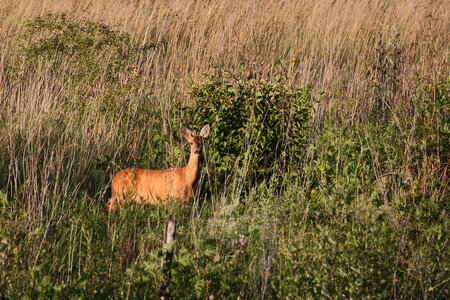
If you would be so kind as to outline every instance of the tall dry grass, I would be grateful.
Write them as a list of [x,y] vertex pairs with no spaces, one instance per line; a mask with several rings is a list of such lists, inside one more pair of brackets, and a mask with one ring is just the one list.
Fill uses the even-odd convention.
[[[215,65],[233,72],[243,67],[249,73],[270,78],[278,73],[288,76],[290,86],[301,87],[310,82],[314,86],[313,95],[324,101],[316,109],[315,123],[318,127],[330,106],[343,111],[351,118],[363,118],[376,106],[386,109],[409,101],[413,92],[415,76],[435,81],[449,76],[450,21],[446,16],[450,4],[445,1],[398,1],[394,3],[383,1],[360,2],[356,1],[136,1],[52,1],[5,1],[0,4],[0,62],[0,95],[3,120],[1,142],[6,163],[3,167],[2,186],[11,192],[22,190],[26,199],[43,207],[47,192],[52,190],[67,197],[76,196],[82,184],[93,181],[85,176],[93,167],[92,158],[110,159],[128,163],[137,161],[155,145],[150,141],[154,133],[149,128],[159,128],[166,134],[171,131],[170,112],[175,103],[188,104],[187,82],[190,77],[196,82]],[[18,49],[19,40],[24,31],[26,22],[45,13],[67,12],[69,18],[103,23],[120,32],[129,32],[132,46],[152,46],[154,50],[134,57],[128,67],[141,76],[133,79],[133,73],[124,71],[114,89],[123,91],[110,97],[122,103],[122,111],[116,111],[112,119],[99,117],[102,104],[98,96],[105,92],[106,77],[97,77],[93,82],[81,81],[75,86],[54,75],[47,61],[37,61],[33,71],[29,70]],[[92,195],[108,183],[108,174],[102,174],[98,183],[86,187]],[[165,154],[178,147],[177,141],[170,140],[163,144]],[[126,93],[126,88],[135,79],[138,87],[131,95]],[[70,58],[59,62],[61,69],[71,70]],[[156,107],[160,115],[150,115],[142,121],[142,110],[152,112]],[[76,101],[86,101],[82,117]],[[9,61],[22,62],[9,69],[5,67]],[[61,102],[62,97],[69,100],[70,106]],[[159,165],[149,158],[145,163]],[[167,153],[168,165],[174,162]],[[80,161],[74,159],[81,157],[87,158]]]
[[[446,136],[438,117],[448,116],[447,103],[436,105],[436,98],[446,102],[449,97],[432,95],[439,82],[448,80],[443,90],[448,92],[450,30],[449,1],[312,1],[184,1],[108,1],[107,0],[0,1],[0,207],[1,267],[0,294],[37,297],[36,287],[47,288],[51,295],[92,297],[147,294],[149,277],[158,285],[158,245],[163,219],[204,214],[207,220],[183,218],[181,248],[190,249],[180,255],[178,294],[192,297],[192,280],[203,283],[196,297],[216,295],[293,297],[304,295],[338,298],[341,292],[355,297],[408,298],[447,295],[447,289],[438,289],[448,283],[447,252],[448,213],[444,204],[448,191],[448,144],[439,139]],[[246,168],[236,169],[230,190],[211,192],[205,210],[167,206],[137,207],[121,212],[128,220],[143,218],[156,222],[144,226],[138,222],[103,222],[102,197],[115,170],[132,165],[149,168],[163,168],[184,164],[188,155],[178,129],[192,123],[182,106],[192,104],[187,85],[190,78],[197,83],[217,66],[236,74],[238,70],[249,77],[270,79],[281,73],[295,89],[313,84],[314,108],[310,155],[297,178],[270,178],[244,195]],[[31,50],[47,33],[26,26],[37,17],[50,18],[55,25],[59,20],[46,14],[66,13],[69,21],[86,27],[88,23],[105,24],[115,31],[105,33],[113,41],[124,31],[130,37],[120,45],[71,53],[44,51],[38,55]],[[246,253],[220,247],[209,239],[231,237],[245,229],[251,243]],[[278,189],[277,180],[284,181],[285,190]],[[224,286],[214,286],[227,276]],[[254,153],[249,142],[247,157]]]
[[[348,98],[369,95],[374,81],[380,80],[380,71],[376,70],[377,60],[391,64],[393,68],[399,68],[399,90],[407,90],[407,84],[415,73],[437,78],[448,63],[448,41],[450,22],[446,16],[449,6],[445,1],[398,1],[394,3],[383,1],[360,2],[352,1],[248,1],[231,2],[223,1],[94,1],[52,1],[26,1],[4,2],[1,7],[2,17],[1,25],[3,38],[20,33],[24,21],[45,13],[67,11],[73,18],[86,18],[95,22],[102,22],[118,30],[130,32],[136,44],[165,43],[168,47],[163,59],[154,56],[143,68],[151,68],[156,83],[154,89],[165,95],[163,90],[184,91],[186,78],[191,77],[196,79],[213,64],[232,70],[242,65],[267,74],[282,71],[288,73],[293,85],[315,84],[317,91],[342,91]],[[182,94],[176,97],[186,97]]]

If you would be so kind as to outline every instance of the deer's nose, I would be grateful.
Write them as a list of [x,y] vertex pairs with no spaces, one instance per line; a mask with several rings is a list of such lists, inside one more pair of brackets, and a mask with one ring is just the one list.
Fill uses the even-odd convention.
[[193,152],[196,154],[199,155],[202,153],[202,147],[201,146]]

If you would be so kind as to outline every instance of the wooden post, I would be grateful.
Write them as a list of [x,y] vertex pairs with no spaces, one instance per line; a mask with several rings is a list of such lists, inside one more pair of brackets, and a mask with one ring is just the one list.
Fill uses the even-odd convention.
[[158,291],[158,299],[166,299],[170,298],[166,294],[166,289],[170,282],[170,267],[173,257],[173,245],[172,241],[176,240],[175,239],[176,233],[176,223],[173,221],[167,221],[165,227],[164,233],[163,254],[161,266],[163,269],[163,277],[160,284]]

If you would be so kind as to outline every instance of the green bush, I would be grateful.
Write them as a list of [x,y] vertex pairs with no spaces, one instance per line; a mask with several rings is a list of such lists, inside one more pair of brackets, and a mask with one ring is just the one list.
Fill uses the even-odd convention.
[[212,133],[210,143],[213,149],[209,151],[211,167],[219,174],[219,178],[223,178],[233,173],[242,176],[249,186],[267,179],[274,174],[278,175],[296,171],[301,152],[305,145],[308,129],[307,125],[310,118],[311,86],[301,89],[290,88],[286,83],[286,78],[279,75],[275,81],[245,76],[242,71],[236,74],[226,71],[222,71],[205,75],[205,81],[197,84],[190,81],[189,87],[191,96],[194,101],[194,105],[188,109],[193,123],[200,124],[211,124]]
[[20,56],[11,67],[22,70],[29,74],[13,71],[11,76],[18,76],[15,80],[22,80],[24,76],[29,76],[34,73],[42,73],[50,76],[59,87],[64,87],[65,91],[61,96],[61,103],[78,110],[80,119],[87,109],[92,109],[92,101],[96,104],[95,108],[99,114],[109,116],[125,105],[125,101],[136,89],[139,84],[140,74],[137,67],[132,65],[137,56],[148,51],[148,47],[138,47],[133,44],[128,34],[119,32],[104,24],[92,22],[86,19],[80,20],[72,19],[65,13],[47,14],[41,17],[37,17],[27,22],[25,28],[19,39],[19,52]]
[[[328,297],[367,298],[376,294],[375,298],[448,298],[448,289],[439,287],[448,281],[449,270],[446,266],[450,259],[443,249],[447,247],[450,228],[448,213],[448,199],[449,136],[445,129],[449,119],[448,103],[449,99],[448,83],[428,84],[418,83],[411,102],[383,113],[383,120],[373,117],[367,120],[357,120],[349,118],[340,111],[332,111],[326,117],[323,131],[318,132],[317,142],[312,148],[315,157],[305,170],[306,196],[307,206],[315,213],[308,223],[310,235],[293,240],[294,246],[285,252],[288,257],[282,260],[282,264],[297,261],[301,263],[291,263],[287,270],[293,269],[297,272],[287,272],[280,283],[280,295],[295,293],[316,297],[320,295]],[[297,289],[291,289],[294,282],[303,282]],[[302,249],[308,244],[308,251]]]

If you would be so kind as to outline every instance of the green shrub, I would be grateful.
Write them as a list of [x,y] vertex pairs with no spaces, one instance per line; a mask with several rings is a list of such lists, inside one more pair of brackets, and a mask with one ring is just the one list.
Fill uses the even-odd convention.
[[112,30],[109,26],[99,23],[92,22],[88,20],[73,20],[64,13],[58,14],[47,14],[41,17],[37,17],[26,23],[26,30],[21,36],[21,52],[26,55],[26,59],[31,63],[35,63],[41,58],[53,62],[54,71],[60,71],[60,63],[67,59],[71,64],[69,69],[63,70],[71,73],[71,75],[78,79],[85,78],[87,74],[92,81],[99,73],[106,73],[104,78],[111,81],[117,80],[120,74],[122,74],[132,56],[133,51],[137,51],[131,45],[129,35]]
[[190,94],[194,101],[193,105],[189,110],[193,122],[197,124],[211,124],[212,133],[210,142],[213,150],[209,151],[211,167],[219,174],[219,178],[223,178],[233,173],[243,177],[249,186],[267,179],[274,174],[279,175],[295,170],[306,140],[308,129],[307,125],[310,118],[311,86],[301,89],[290,88],[286,83],[286,78],[279,75],[275,81],[245,76],[242,71],[236,74],[226,71],[221,71],[216,73],[205,74],[205,81],[197,84],[190,81]]
[[[317,143],[313,147],[314,159],[305,170],[306,198],[309,207],[315,212],[317,221],[312,218],[309,223],[309,236],[292,241],[296,245],[285,253],[289,256],[282,262],[300,261],[289,266],[298,272],[284,274],[289,283],[280,282],[280,293],[297,293],[317,297],[321,294],[331,298],[343,296],[347,298],[368,298],[376,293],[376,298],[447,298],[449,289],[437,288],[448,280],[448,256],[443,250],[449,242],[447,237],[450,229],[448,214],[448,197],[449,136],[446,129],[449,119],[448,103],[449,99],[448,83],[428,84],[418,82],[412,100],[383,113],[383,120],[377,119],[375,113],[369,120],[355,120],[347,117],[340,111],[332,111],[326,117],[324,129],[318,133]],[[294,282],[304,282],[298,289],[291,289]],[[302,250],[303,245],[308,245],[308,251]]]

